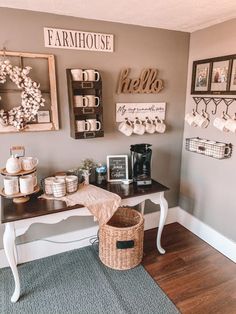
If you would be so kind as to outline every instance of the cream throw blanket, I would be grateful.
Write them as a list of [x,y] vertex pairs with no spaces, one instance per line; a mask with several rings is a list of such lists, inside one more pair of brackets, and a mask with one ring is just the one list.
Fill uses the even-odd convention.
[[60,198],[54,198],[53,196],[49,196],[45,194],[42,195],[38,198],[62,200],[66,202],[67,206],[83,205],[83,206],[88,208],[92,215],[96,217],[100,226],[108,222],[120,205],[121,199],[117,194],[112,193],[100,188],[93,185],[85,185],[76,192],[65,196]]

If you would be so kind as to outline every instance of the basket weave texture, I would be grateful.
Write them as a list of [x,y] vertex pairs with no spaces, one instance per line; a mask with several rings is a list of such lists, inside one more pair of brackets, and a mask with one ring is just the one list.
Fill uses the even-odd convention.
[[[120,270],[124,270],[133,268],[141,262],[143,255],[144,222],[143,216],[137,211],[131,208],[125,207],[120,207],[113,216],[108,223],[104,225],[100,228],[99,235],[99,256],[101,261],[107,266],[113,269]],[[132,239],[134,242],[134,246],[130,248],[121,249],[117,248],[117,241],[131,241]]]

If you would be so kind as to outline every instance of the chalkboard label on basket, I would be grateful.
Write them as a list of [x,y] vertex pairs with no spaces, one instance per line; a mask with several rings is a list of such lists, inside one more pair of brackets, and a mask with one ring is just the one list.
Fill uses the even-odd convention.
[[108,156],[107,157],[107,171],[108,181],[110,182],[117,181],[128,180],[128,156],[126,155],[110,155]]

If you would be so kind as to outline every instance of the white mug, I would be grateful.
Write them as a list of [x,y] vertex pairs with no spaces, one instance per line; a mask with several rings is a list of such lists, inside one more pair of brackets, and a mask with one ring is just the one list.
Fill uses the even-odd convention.
[[38,158],[32,157],[23,157],[22,159],[21,157],[21,161],[22,169],[25,171],[29,171],[33,169],[37,166],[39,161]]
[[53,191],[52,186],[55,179],[55,177],[48,177],[44,179],[45,194],[50,195],[54,194],[53,193]]
[[87,121],[83,120],[76,120],[76,126],[77,132],[80,132],[89,131],[90,127],[89,123]]
[[231,118],[230,118],[226,120],[225,124],[225,128],[230,131],[234,133],[236,132],[236,120],[235,120]]
[[98,107],[100,102],[100,101],[99,97],[92,95],[86,95],[86,105],[89,107]]
[[157,133],[164,133],[166,130],[166,126],[163,121],[164,120],[156,119],[155,120],[155,129]]
[[195,113],[187,113],[185,116],[185,121],[191,126],[197,127],[195,126],[197,126],[194,120],[195,118]]
[[136,118],[134,122],[133,131],[135,134],[139,135],[143,135],[145,132],[145,126],[143,125],[141,120],[137,118]]
[[215,127],[221,131],[225,132],[229,132],[229,131],[225,126],[227,120],[226,119],[217,117],[213,122],[214,127]]
[[7,195],[13,195],[19,193],[19,188],[18,177],[4,177],[3,182],[4,180],[4,193]]
[[35,180],[34,176],[30,175],[26,175],[28,176],[23,176],[19,178],[20,186],[20,191],[22,194],[26,194],[33,193],[35,185]]
[[145,124],[145,131],[150,134],[156,133],[155,132],[155,126],[152,120],[151,120],[147,118],[146,117]]
[[95,119],[87,119],[87,121],[89,124],[89,131],[99,131],[101,128],[101,122]]
[[53,192],[53,196],[56,197],[62,197],[66,195],[66,183],[64,179],[55,179],[53,182],[52,188]]
[[74,106],[77,107],[85,107],[87,106],[86,101],[86,97],[81,95],[75,95],[74,98]]
[[81,69],[71,69],[71,73],[72,75],[73,81],[81,81],[85,80],[85,71],[84,71]]
[[99,72],[91,69],[86,70],[83,72],[85,72],[84,75],[84,80],[87,81],[99,81],[100,77],[100,76]]
[[198,113],[196,113],[195,116],[194,121],[196,125],[202,128],[206,128],[209,124],[208,114],[206,113],[202,113],[202,115],[201,115]]
[[127,119],[126,120],[120,123],[118,129],[120,132],[127,136],[130,136],[133,132],[132,122]]

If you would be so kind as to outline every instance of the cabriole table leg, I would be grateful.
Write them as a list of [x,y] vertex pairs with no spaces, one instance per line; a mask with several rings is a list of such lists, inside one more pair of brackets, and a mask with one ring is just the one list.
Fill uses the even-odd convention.
[[164,192],[161,192],[160,195],[160,217],[158,230],[156,243],[158,251],[162,254],[165,254],[165,250],[162,248],[161,243],[161,237],[162,233],[165,223],[168,211],[168,204],[164,196]]
[[15,248],[15,234],[14,227],[12,223],[6,223],[3,238],[3,243],[6,256],[13,274],[15,285],[15,289],[13,294],[11,298],[11,302],[15,303],[19,299],[20,293],[20,285],[19,276],[16,263]]

